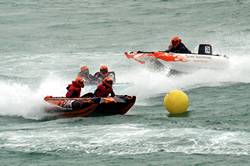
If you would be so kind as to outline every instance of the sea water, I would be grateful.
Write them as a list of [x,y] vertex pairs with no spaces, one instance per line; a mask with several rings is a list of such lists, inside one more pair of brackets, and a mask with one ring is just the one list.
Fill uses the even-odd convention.
[[[206,0],[202,1],[194,0],[154,0],[150,1],[136,0],[123,1],[119,0],[58,0],[54,1],[46,0],[27,0],[19,1],[9,0],[0,2],[0,143],[0,165],[109,165],[225,165],[250,165],[250,155],[250,56],[250,0]],[[119,116],[62,119],[50,120],[44,119],[44,108],[47,104],[42,100],[46,95],[59,96],[65,96],[67,85],[74,79],[81,65],[88,65],[91,73],[98,71],[100,65],[107,65],[111,71],[115,71],[118,84],[113,88],[117,94],[137,95],[135,106],[125,115]],[[140,50],[145,51],[165,50],[169,43],[170,38],[175,35],[179,35],[186,46],[191,50],[195,50],[200,43],[210,43],[213,47],[214,53],[224,54],[229,57],[230,67],[222,71],[204,70],[198,70],[190,74],[176,75],[169,77],[163,72],[152,72],[139,63],[126,59],[123,52]],[[175,89],[183,89],[190,98],[189,114],[181,117],[171,117],[165,110],[162,103],[166,92]],[[93,91],[95,87],[86,87],[81,94]]]

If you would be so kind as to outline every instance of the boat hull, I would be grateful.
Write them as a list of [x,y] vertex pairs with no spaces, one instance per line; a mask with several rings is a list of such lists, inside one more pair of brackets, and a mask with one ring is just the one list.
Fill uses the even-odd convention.
[[115,115],[119,114],[122,115],[128,112],[130,108],[135,104],[136,98],[135,96],[119,95],[120,96],[101,98],[96,97],[90,98],[74,98],[56,97],[48,96],[43,99],[48,103],[49,103],[49,107],[45,110],[49,115],[54,116],[60,118],[81,117],[100,116],[106,116]]
[[229,65],[229,60],[227,56],[223,55],[219,55],[187,54],[176,53],[158,52],[145,52],[147,53],[139,52],[133,52],[129,53],[125,52],[125,56],[129,59],[133,59],[141,64],[157,64],[160,68],[162,64],[163,65],[173,70],[180,72],[190,72],[194,71],[198,69],[207,69],[218,70],[227,68]]

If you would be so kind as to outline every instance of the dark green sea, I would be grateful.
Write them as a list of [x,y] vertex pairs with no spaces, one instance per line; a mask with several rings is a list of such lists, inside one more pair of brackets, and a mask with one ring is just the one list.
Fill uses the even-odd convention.
[[[137,0],[122,1],[118,0],[38,0],[8,1],[0,0],[0,151],[0,166],[56,166],[69,165],[116,166],[120,165],[135,166],[139,165],[146,166],[172,165],[183,166],[246,166],[250,165],[250,29],[250,0],[203,0],[153,0],[149,1]],[[134,106],[126,115],[99,117],[56,119],[47,119],[44,114],[46,103],[42,100],[46,95],[59,96],[64,96],[66,92],[66,87],[75,77],[81,65],[88,65],[91,73],[96,72],[103,63],[116,73],[118,85],[113,86],[116,94],[137,95],[137,100]],[[148,51],[165,50],[169,43],[170,38],[175,35],[179,35],[190,50],[195,50],[200,43],[208,43],[212,45],[214,53],[223,54],[229,56],[230,66],[224,70],[198,70],[192,73],[168,76],[165,72],[154,72],[139,64],[126,58],[123,52],[141,50]],[[182,89],[189,97],[190,105],[186,114],[177,117],[169,115],[163,106],[163,99],[166,93],[174,89]],[[95,87],[87,85],[82,93],[93,91]]]

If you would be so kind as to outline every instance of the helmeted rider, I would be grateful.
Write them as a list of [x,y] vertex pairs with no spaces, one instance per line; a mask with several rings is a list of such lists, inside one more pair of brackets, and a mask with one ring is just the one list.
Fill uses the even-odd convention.
[[105,78],[109,76],[109,74],[108,67],[104,65],[103,64],[100,68],[100,71],[95,73],[94,76],[100,83],[104,78]]
[[171,40],[171,42],[168,48],[169,49],[165,51],[167,52],[180,53],[185,53],[190,54],[191,52],[191,51],[187,49],[185,45],[181,42],[181,40],[178,36],[174,36]]
[[85,77],[89,75],[89,70],[88,66],[83,66],[80,68],[80,72],[78,74],[79,77]]
[[80,71],[77,76],[80,77],[85,80],[85,83],[90,84],[95,84],[97,81],[95,77],[91,74],[89,72],[89,68],[86,66],[82,66],[80,69]]
[[107,77],[103,79],[102,83],[98,85],[96,91],[95,89],[94,95],[97,97],[108,97],[110,95],[112,98],[113,96],[114,98],[115,94],[112,87],[113,83],[113,82],[112,78],[108,77]]
[[69,84],[66,89],[68,90],[66,94],[66,97],[69,98],[76,98],[80,97],[81,92],[81,88],[84,88],[84,82],[82,78],[81,77],[77,77],[73,82],[72,80],[72,84]]

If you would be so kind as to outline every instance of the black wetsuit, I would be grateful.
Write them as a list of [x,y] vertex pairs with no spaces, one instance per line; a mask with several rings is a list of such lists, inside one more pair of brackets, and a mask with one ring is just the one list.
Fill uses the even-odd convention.
[[168,48],[167,52],[180,53],[184,53],[191,54],[191,51],[187,49],[185,45],[182,43],[181,43],[176,47],[174,49],[173,45],[169,50]]

